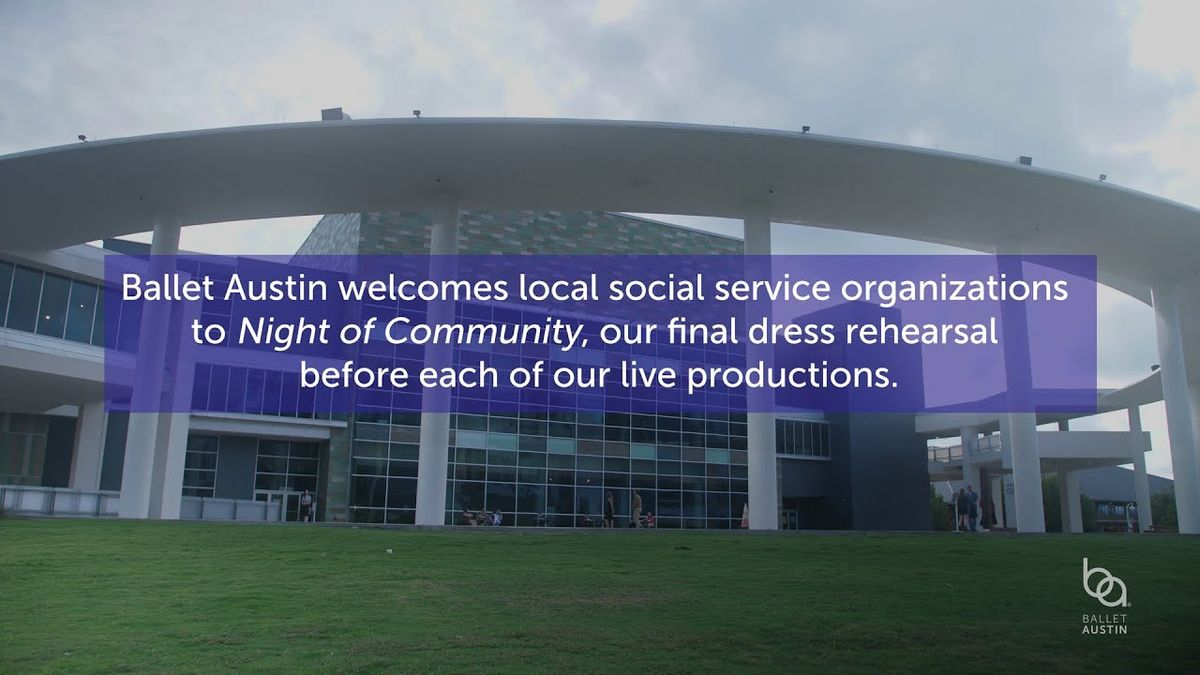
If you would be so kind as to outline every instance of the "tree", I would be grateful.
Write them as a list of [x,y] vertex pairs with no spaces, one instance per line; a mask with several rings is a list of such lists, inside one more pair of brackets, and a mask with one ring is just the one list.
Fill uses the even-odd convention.
[[1178,530],[1178,522],[1175,495],[1172,487],[1152,494],[1150,500],[1153,524],[1156,529]]
[[[1045,524],[1046,532],[1063,532],[1059,494],[1059,488],[1056,474],[1052,474],[1043,478],[1042,490]],[[1081,494],[1080,499],[1083,531],[1088,532],[1098,531],[1096,504],[1085,494]]]
[[936,490],[931,484],[930,486],[931,516],[931,521],[932,529],[936,531],[949,531],[954,529],[954,518],[951,512],[950,506]]

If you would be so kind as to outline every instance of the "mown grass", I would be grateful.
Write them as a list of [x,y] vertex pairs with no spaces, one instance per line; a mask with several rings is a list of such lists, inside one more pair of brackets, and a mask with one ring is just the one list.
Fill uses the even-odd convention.
[[[426,532],[332,527],[7,519],[0,519],[0,671],[207,672],[247,671],[446,672],[766,672],[1194,672],[1199,652],[1194,639],[1200,614],[1200,539],[1186,537],[820,534],[762,536],[690,532]],[[1111,612],[1082,592],[1081,557],[1122,577],[1129,589],[1128,635],[1081,636],[1081,614]]]

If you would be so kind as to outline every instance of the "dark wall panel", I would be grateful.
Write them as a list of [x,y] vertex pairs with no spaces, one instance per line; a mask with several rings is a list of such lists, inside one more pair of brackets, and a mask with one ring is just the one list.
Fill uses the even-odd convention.
[[913,416],[898,414],[851,414],[851,452],[853,456],[852,482],[853,524],[854,529],[879,530],[926,530],[930,528],[929,488],[926,443],[915,433]]
[[222,436],[219,443],[215,489],[215,497],[233,499],[253,499],[257,456],[257,438],[230,436]]
[[121,489],[125,448],[129,419],[128,413],[114,411],[109,413],[106,427],[101,472],[100,489],[117,491]]
[[781,497],[786,498],[808,498],[823,497],[827,495],[829,486],[829,462],[825,461],[801,459],[781,458],[779,462],[782,479]]
[[49,419],[42,477],[42,485],[48,487],[69,487],[75,438],[76,418],[51,416]]

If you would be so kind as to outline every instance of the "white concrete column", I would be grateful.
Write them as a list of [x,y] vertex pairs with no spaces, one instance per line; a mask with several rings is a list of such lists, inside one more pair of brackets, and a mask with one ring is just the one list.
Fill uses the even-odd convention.
[[[1007,527],[1007,519],[1006,510],[1004,504],[1004,482],[1003,475],[997,475],[990,478],[991,484],[991,498],[993,511],[996,521],[996,527]],[[993,526],[989,522],[988,526],[989,530]]]
[[158,426],[159,433],[156,454],[154,489],[152,495],[150,518],[174,520],[179,518],[182,498],[183,476],[185,466],[187,442],[190,423],[190,412],[171,412],[161,414]]
[[1180,322],[1178,290],[1171,286],[1163,285],[1153,289],[1160,368],[1167,419],[1178,518],[1179,532],[1186,534],[1200,534],[1200,490],[1198,484],[1196,455],[1197,451],[1195,431],[1193,424]]
[[167,340],[170,349],[166,357],[165,387],[172,397],[159,417],[157,443],[155,453],[155,475],[151,499],[151,518],[178,519],[180,513],[187,444],[191,416],[193,383],[195,371],[194,351],[181,348],[190,337],[183,332],[196,319],[200,318],[199,303],[175,304],[172,309],[178,313],[170,323],[172,331]]
[[1010,453],[1010,461],[1012,469],[1013,497],[1016,529],[1020,532],[1045,532],[1044,509],[1042,491],[1042,478],[1038,448],[1035,415],[1031,413],[1011,413],[1000,416],[1005,452]]
[[1144,532],[1153,525],[1151,504],[1145,454],[1145,447],[1139,406],[1134,406],[1127,409],[1129,429],[1132,437],[1130,450],[1134,465],[1135,479],[1135,490],[1138,515],[1139,531]]
[[1197,497],[1200,501],[1200,385],[1194,384],[1189,385],[1189,396],[1191,404],[1191,415],[1193,426],[1193,438],[1197,448],[1194,458],[1197,470]]
[[[1078,493],[1072,500],[1068,486],[1072,480],[1077,487],[1078,482],[1077,473],[1061,470],[1056,473],[1059,490],[1060,521],[1063,533],[1082,533],[1082,516],[1080,499]],[[1057,422],[1057,430],[1061,432],[1070,432],[1070,420],[1065,419]],[[1074,527],[1078,520],[1078,530]]]
[[[1000,419],[1005,448],[1010,460],[1014,490],[1014,504],[1017,531],[1045,533],[1044,507],[1042,499],[1042,478],[1036,424],[1036,415],[1032,412],[1011,412]],[[1000,306],[1007,391],[1010,410],[1027,410],[1033,394],[1032,369],[1029,342],[1027,313],[1023,305],[1005,302]],[[1021,259],[1013,256],[1020,253],[1019,246],[1010,244],[997,259],[998,272],[1005,273],[1011,281],[1023,278]]]
[[1016,529],[1017,523],[1015,512],[1015,503],[1013,479],[1011,473],[1003,476],[1005,520],[1008,528]]
[[1062,532],[1067,533],[1083,533],[1081,498],[1077,471],[1059,471],[1057,475],[1059,486],[1059,496],[1062,521]]
[[[450,423],[451,416],[448,411],[451,399],[448,388],[423,391],[419,449],[418,477],[415,524],[438,526],[445,524],[447,471]],[[430,276],[435,279],[451,278],[455,273],[454,258],[456,254],[460,213],[457,199],[449,193],[441,195],[439,203],[432,213],[430,253],[431,257]],[[425,345],[425,366],[438,367],[452,364],[452,345]],[[427,322],[432,323],[448,323],[453,322],[455,303],[451,302],[432,302],[427,305]]]
[[70,481],[70,488],[92,491],[99,489],[100,474],[102,465],[106,418],[104,400],[87,402],[80,405],[76,426],[76,434]]
[[960,431],[960,441],[963,452],[963,480],[978,493],[982,490],[979,468],[974,460],[978,450],[979,433],[977,427],[962,427]]
[[[139,330],[139,338],[134,389],[132,393],[134,412],[130,414],[123,469],[119,517],[146,519],[157,516],[158,507],[152,508],[152,496],[155,492],[155,463],[158,445],[160,412],[136,412],[160,409],[162,399],[167,343],[163,336],[168,332],[170,306],[162,302],[145,303]],[[161,218],[155,223],[147,274],[160,277],[173,271],[173,263],[161,256],[177,256],[181,225],[177,219]]]
[[[775,445],[775,415],[771,412],[754,412],[773,409],[773,392],[769,390],[747,390],[747,440],[749,528],[756,530],[774,530],[779,528],[777,465]],[[771,240],[771,222],[764,210],[744,218],[744,255],[749,256],[770,256],[772,251]],[[773,349],[768,345],[748,345],[746,347],[746,359],[748,365],[762,361],[770,365],[773,361]],[[758,318],[771,311],[769,303],[764,306],[746,307],[746,319]]]
[[1069,522],[1070,524],[1070,502],[1066,485],[1068,478],[1068,472],[1064,470],[1059,470],[1056,475],[1058,486],[1058,494],[1060,514],[1061,531],[1065,533],[1070,532]]

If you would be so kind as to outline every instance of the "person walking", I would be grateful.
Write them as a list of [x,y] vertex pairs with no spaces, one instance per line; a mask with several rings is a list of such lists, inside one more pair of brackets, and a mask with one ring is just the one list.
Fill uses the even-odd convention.
[[613,528],[614,526],[615,509],[614,502],[614,498],[612,492],[607,492],[606,495],[603,520],[603,527],[608,528]]
[[978,532],[977,525],[979,518],[979,495],[973,490],[973,486],[967,485],[968,509],[968,515],[969,527],[971,532]]
[[634,490],[632,495],[631,506],[631,519],[629,527],[642,527],[642,523],[640,519],[642,508],[642,499],[638,491]]
[[304,490],[299,500],[300,514],[300,522],[312,522],[313,518],[313,496],[308,490]]
[[955,501],[957,516],[956,531],[968,531],[967,521],[970,501],[964,488],[960,488]]

